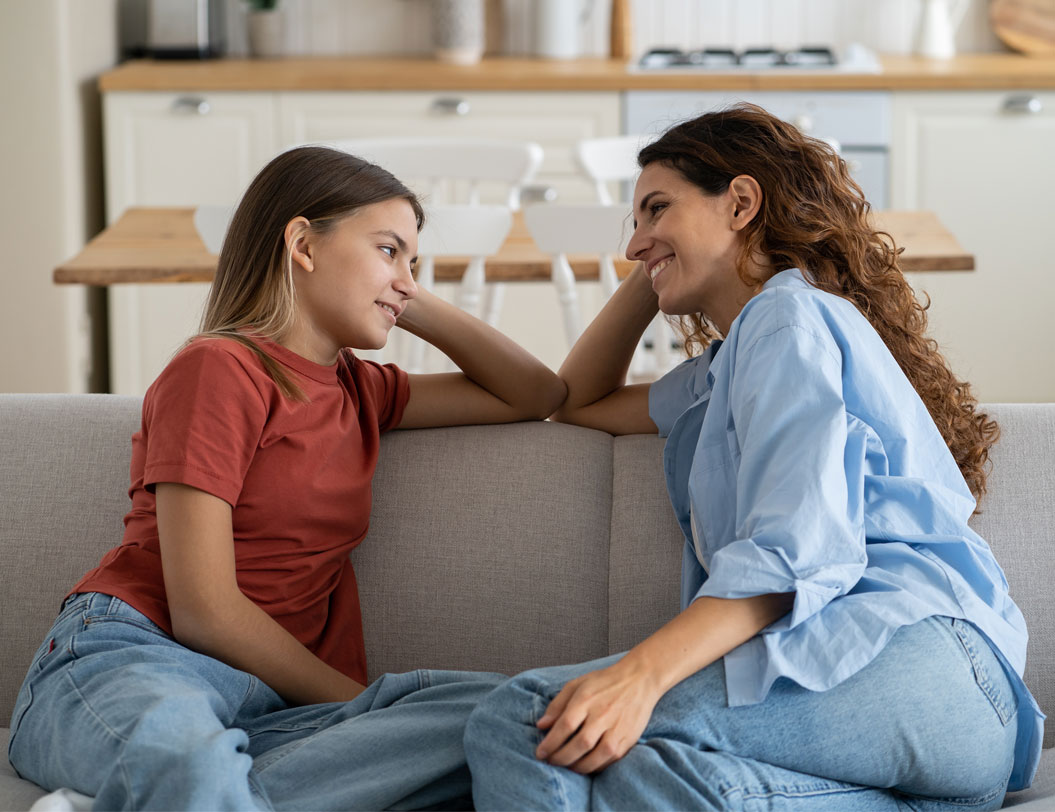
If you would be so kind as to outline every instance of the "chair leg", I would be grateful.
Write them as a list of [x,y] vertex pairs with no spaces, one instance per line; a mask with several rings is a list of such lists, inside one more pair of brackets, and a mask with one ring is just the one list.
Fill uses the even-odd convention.
[[552,279],[557,289],[560,304],[569,348],[574,345],[581,333],[581,322],[574,274],[567,260],[564,255],[558,255],[553,258],[552,265]]
[[495,327],[497,326],[503,303],[505,288],[503,283],[490,283],[486,285],[486,293],[483,320],[490,326]]
[[[407,343],[407,354],[406,369],[409,373],[416,374],[423,372],[426,347],[426,342],[416,336],[406,333],[402,337]],[[432,291],[434,280],[434,258],[430,256],[425,256],[420,258],[417,268],[417,274],[416,281],[419,288]]]
[[670,367],[672,358],[671,349],[671,330],[662,314],[657,315],[653,323],[654,328],[653,339],[653,350],[657,376],[663,376]]
[[475,256],[470,262],[462,276],[459,291],[459,306],[464,310],[475,316],[479,315],[480,302],[485,280],[484,269],[484,258]]
[[606,302],[614,294],[619,282],[614,265],[613,257],[609,254],[605,254],[600,257],[599,274],[602,292]]

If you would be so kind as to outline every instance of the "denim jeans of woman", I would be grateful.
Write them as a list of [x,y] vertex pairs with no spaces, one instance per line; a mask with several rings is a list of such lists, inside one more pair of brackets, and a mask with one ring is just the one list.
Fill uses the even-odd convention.
[[471,710],[504,676],[429,670],[382,676],[352,702],[290,707],[259,679],[179,645],[140,613],[117,598],[91,593],[70,597],[33,661],[14,708],[9,757],[18,774],[48,789],[67,787],[94,797],[97,809],[366,809],[447,807],[467,804],[470,787],[462,746],[464,726]]
[[476,809],[830,810],[836,812],[896,810],[984,810],[1000,808],[1012,766],[1017,710],[1015,695],[1001,665],[984,638],[967,622],[934,617],[900,630],[872,663],[841,684],[825,692],[810,692],[785,679],[777,680],[765,702],[749,706],[727,707],[724,666],[720,660],[678,684],[659,701],[639,742],[622,759],[589,777],[536,760],[533,752],[543,737],[535,724],[564,684],[579,675],[612,664],[620,655],[580,665],[533,670],[515,677],[489,695],[471,715],[465,738]]

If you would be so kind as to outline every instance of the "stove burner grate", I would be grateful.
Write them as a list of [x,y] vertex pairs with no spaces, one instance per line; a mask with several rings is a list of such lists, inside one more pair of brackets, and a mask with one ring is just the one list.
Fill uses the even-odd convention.
[[821,68],[834,68],[837,64],[835,53],[829,46],[810,46],[795,49],[783,50],[768,47],[748,48],[739,51],[729,48],[706,48],[687,51],[675,48],[652,48],[643,55],[639,63],[640,68],[675,68],[684,67],[710,69]]

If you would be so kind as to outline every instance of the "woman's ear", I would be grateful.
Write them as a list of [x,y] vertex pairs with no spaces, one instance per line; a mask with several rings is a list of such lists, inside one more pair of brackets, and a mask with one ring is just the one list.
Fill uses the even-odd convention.
[[732,230],[741,230],[755,217],[761,207],[762,199],[762,191],[760,185],[753,177],[746,175],[739,175],[730,182],[729,189],[733,205]]
[[284,232],[284,240],[292,261],[308,272],[312,272],[314,268],[313,259],[313,245],[311,239],[310,223],[304,216],[297,216],[287,223]]

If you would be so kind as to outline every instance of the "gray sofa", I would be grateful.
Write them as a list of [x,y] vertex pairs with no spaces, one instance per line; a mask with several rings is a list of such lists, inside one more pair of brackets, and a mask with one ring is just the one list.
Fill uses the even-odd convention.
[[[511,673],[535,666],[585,660],[628,648],[676,613],[681,544],[661,476],[661,439],[650,436],[612,437],[601,432],[549,423],[396,432],[385,436],[374,496],[374,514],[369,538],[353,553],[360,585],[371,675],[420,667],[483,669]],[[28,662],[50,624],[64,592],[120,538],[127,501],[130,436],[138,428],[140,403],[136,398],[100,395],[0,395],[0,593],[6,609],[0,616],[0,724],[6,724]],[[1031,628],[1027,680],[1046,713],[1055,710],[1055,484],[1055,406],[1051,405],[993,405],[989,410],[1002,424],[1003,438],[994,450],[990,493],[974,525],[991,543]],[[1026,810],[1055,809],[1055,757],[1047,750],[1034,788],[1007,797],[1006,805]],[[0,810],[26,810],[44,791],[16,776],[5,758],[0,767]],[[1045,737],[1046,748],[1055,743],[1055,724]]]

